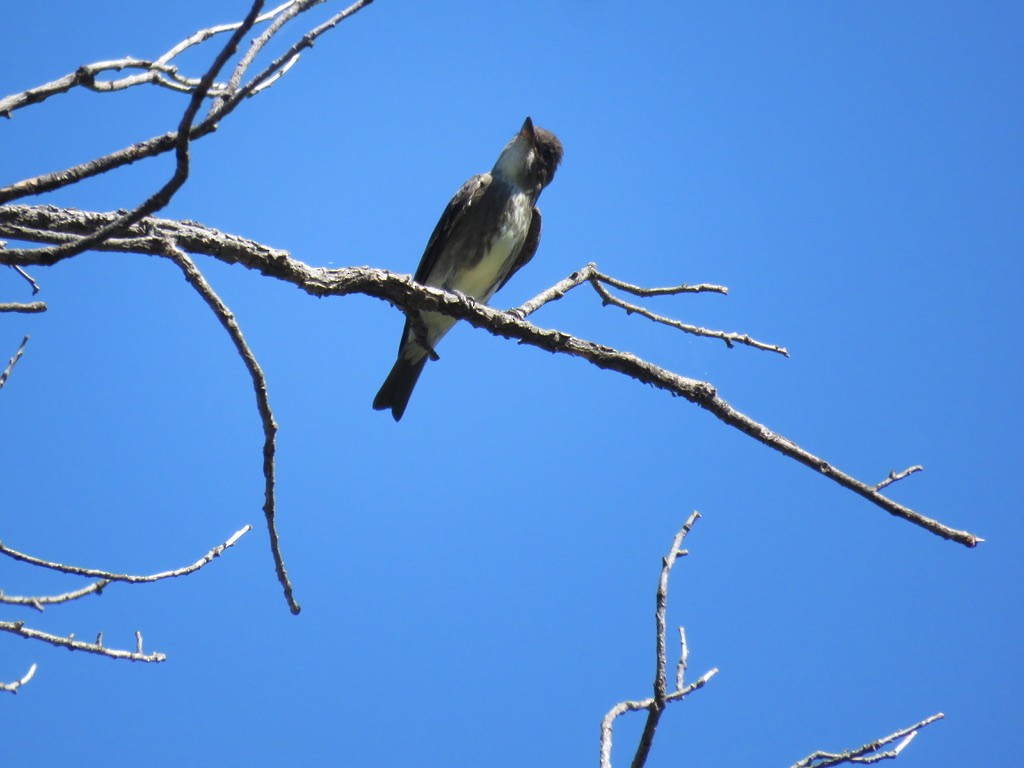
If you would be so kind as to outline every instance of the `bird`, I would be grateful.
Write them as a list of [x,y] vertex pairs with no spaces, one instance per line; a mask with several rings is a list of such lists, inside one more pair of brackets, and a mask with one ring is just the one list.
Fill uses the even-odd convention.
[[[538,248],[541,231],[541,215],[536,203],[542,191],[552,180],[563,155],[563,145],[553,133],[534,124],[528,115],[519,131],[503,149],[490,172],[471,176],[451,199],[432,232],[413,279],[422,285],[459,292],[485,304],[518,271],[532,259]],[[396,423],[402,418],[413,390],[429,356],[436,359],[435,346],[457,321],[453,318],[436,312],[414,310],[406,319],[399,346],[397,360],[373,401],[374,410],[390,410]]]

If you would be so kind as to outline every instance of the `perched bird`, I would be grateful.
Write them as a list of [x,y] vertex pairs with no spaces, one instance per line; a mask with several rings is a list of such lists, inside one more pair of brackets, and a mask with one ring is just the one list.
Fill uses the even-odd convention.
[[[538,246],[541,228],[541,215],[536,204],[541,192],[551,181],[563,155],[562,145],[554,134],[533,124],[528,116],[520,131],[503,149],[490,173],[476,175],[469,179],[449,202],[430,238],[414,276],[415,281],[423,285],[459,292],[485,303],[522,267],[533,258]],[[407,318],[400,342],[397,361],[373,401],[375,410],[390,409],[395,420],[400,420],[416,383],[436,344],[454,326],[455,319],[435,312],[421,311],[416,313],[416,323]]]

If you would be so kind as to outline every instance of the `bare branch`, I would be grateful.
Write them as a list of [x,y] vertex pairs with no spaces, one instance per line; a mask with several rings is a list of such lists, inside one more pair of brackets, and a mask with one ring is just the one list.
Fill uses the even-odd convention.
[[[15,110],[38,104],[54,96],[69,92],[78,86],[100,93],[114,92],[145,84],[152,84],[183,93],[192,93],[198,86],[200,80],[183,77],[179,74],[176,67],[166,65],[158,61],[125,57],[120,59],[97,62],[79,67],[76,71],[58,79],[0,99],[0,116],[10,118]],[[126,70],[141,70],[136,73],[114,80],[100,80],[96,78],[103,73],[114,71],[119,72]],[[214,87],[212,91],[217,94],[218,89]]]
[[639,296],[676,295],[682,293],[697,293],[710,292],[728,294],[728,289],[724,286],[704,283],[695,285],[682,284],[670,287],[643,288],[613,278],[599,271],[596,264],[591,262],[555,285],[547,289],[518,307],[507,311],[524,319],[547,303],[563,298],[568,291],[586,282],[596,280],[608,284]]
[[32,608],[40,612],[44,611],[44,606],[58,604],[75,600],[94,593],[101,594],[104,587],[111,583],[110,579],[102,579],[80,589],[57,595],[47,596],[9,596],[0,591],[0,604],[18,605]]
[[914,465],[898,473],[893,470],[891,470],[887,478],[873,487],[877,491],[893,483],[903,479],[914,473],[924,471],[923,465]]
[[[614,720],[625,712],[647,710],[654,705],[654,698],[635,701],[624,701],[619,703],[608,712],[602,720],[601,729],[601,749],[600,764],[601,768],[611,768],[611,759],[610,761]],[[672,692],[666,696],[666,703],[677,701],[702,688],[720,671],[716,668],[712,668],[700,678],[679,691]]]
[[[818,474],[859,495],[885,511],[948,540],[973,548],[982,540],[978,535],[952,528],[892,500],[866,484],[739,411],[722,399],[712,384],[679,375],[630,354],[552,329],[544,329],[519,318],[518,313],[500,311],[461,296],[416,284],[410,277],[368,267],[353,267],[333,270],[311,267],[280,250],[188,222],[150,218],[125,230],[122,238],[99,244],[97,250],[165,255],[168,243],[191,253],[207,254],[227,263],[239,263],[266,276],[290,282],[314,296],[364,294],[402,307],[441,312],[497,335],[552,352],[577,356],[600,368],[620,373],[696,404],[720,420],[770,448],[814,470]],[[94,229],[116,214],[72,211],[45,206],[0,206],[0,236],[15,236],[42,242],[54,242],[55,232]],[[30,252],[16,255],[0,250],[0,263],[41,264]]]
[[[674,538],[670,551],[662,560],[662,567],[656,597],[656,668],[653,703],[647,710],[648,716],[632,764],[633,768],[641,768],[646,762],[663,711],[666,705],[668,694],[666,668],[667,664],[666,651],[666,619],[668,584],[671,571],[678,557],[687,553],[680,549],[683,541],[700,516],[699,512],[694,511]],[[676,692],[683,689],[680,684]]]
[[[215,94],[218,98],[213,107],[203,120],[193,126],[190,119],[186,135],[180,135],[181,129],[143,140],[111,153],[68,168],[23,180],[0,189],[0,205],[12,200],[61,188],[140,160],[177,149],[182,145],[209,135],[246,98],[265,89],[295,63],[299,51],[311,46],[318,37],[370,4],[373,0],[360,0],[309,32],[240,89],[235,85],[214,87],[213,78],[224,64],[215,62],[204,78],[197,82],[186,78],[178,80],[193,97],[195,107],[208,95]],[[235,50],[238,39],[259,20],[276,16],[271,28],[276,32],[288,19],[327,0],[306,0],[296,3],[287,3],[261,16],[251,15],[237,25],[226,25],[236,32],[224,50]],[[252,43],[244,58],[246,64],[240,71],[236,65],[236,73],[249,67],[254,46],[264,47],[267,32]],[[0,107],[11,109],[25,94],[17,94],[0,102]],[[153,62],[159,72],[170,74],[163,62]],[[225,98],[225,87],[231,92],[230,98]],[[167,82],[154,81],[159,84],[171,87]],[[42,99],[30,97],[34,104]],[[69,87],[84,83],[69,83]],[[195,34],[202,36],[206,29]]]
[[[678,321],[652,312],[638,305],[628,302],[613,295],[603,286],[599,278],[595,277],[589,281],[594,289],[601,297],[605,304],[612,304],[624,309],[629,314],[636,313],[655,322],[675,328],[689,334],[720,339],[730,348],[738,343],[766,351],[774,352],[789,357],[788,351],[783,347],[758,341],[746,334],[707,329]],[[665,289],[650,289],[654,290],[667,290]]]
[[[121,574],[100,570],[67,565],[48,561],[25,554],[10,548],[0,542],[0,553],[16,560],[63,573],[103,579],[109,582],[113,581],[132,584],[147,583],[188,575],[200,569],[236,543],[245,534],[252,529],[247,525],[231,536],[228,540],[212,549],[192,564],[181,568],[149,575],[141,575]],[[93,587],[91,591],[99,591],[104,585]],[[49,602],[44,598],[39,598],[40,603]],[[64,602],[64,600],[52,600],[51,602]]]
[[176,246],[170,245],[165,254],[181,268],[188,282],[199,294],[214,313],[229,335],[251,378],[264,434],[263,461],[263,470],[265,481],[265,501],[263,509],[267,525],[276,572],[292,614],[298,614],[301,609],[294,597],[292,585],[288,576],[281,551],[279,536],[276,527],[275,472],[276,435],[278,428],[270,404],[266,378],[254,355],[249,347],[233,314],[215,292],[189,257]]
[[[0,99],[0,116],[11,118],[14,111],[40,103],[53,96],[65,93],[77,87],[83,87],[96,92],[105,93],[123,90],[139,85],[152,84],[183,93],[192,93],[199,87],[201,80],[181,75],[171,61],[185,51],[223,33],[238,30],[244,22],[234,22],[214,26],[197,31],[179,43],[155,60],[140,59],[128,56],[120,59],[97,62],[79,67],[76,71],[54,81]],[[255,24],[266,22],[296,4],[296,0],[291,0],[257,17]],[[139,72],[114,80],[101,80],[97,77],[106,72],[120,72],[125,70],[139,70]],[[227,85],[212,83],[206,96],[224,95],[227,90]]]
[[589,280],[596,272],[596,264],[588,263],[585,267],[571,274],[567,277],[516,308],[509,309],[508,312],[520,318],[524,319],[547,303],[563,298],[569,291]]
[[[841,753],[832,753],[817,751],[797,762],[790,768],[823,768],[843,764],[868,764],[896,758],[916,736],[919,730],[936,721],[944,718],[943,713],[937,713],[907,728],[902,729],[880,739]],[[891,750],[881,752],[881,748],[899,739],[902,740]]]
[[683,689],[685,673],[688,665],[688,657],[689,653],[685,633],[684,627],[678,627],[680,646],[680,651],[676,674],[676,689]]
[[[166,654],[155,652],[148,654],[143,653],[140,641],[135,652],[109,648],[104,647],[101,643],[87,643],[75,640],[73,634],[65,637],[50,634],[26,627],[24,621],[9,622],[0,620],[0,630],[14,634],[24,638],[36,640],[74,651],[80,651],[105,656],[109,658],[143,662],[161,662],[166,660]],[[137,633],[137,638],[141,638],[141,634]]]
[[41,301],[27,303],[0,303],[0,312],[33,313],[40,313],[47,310],[47,305]]
[[16,364],[22,356],[25,348],[30,337],[27,334],[23,339],[17,350],[10,360],[6,368],[0,375],[0,389],[2,389],[6,383]]
[[253,25],[265,0],[254,0],[247,16],[218,55],[196,88],[178,126],[175,143],[176,163],[173,175],[163,187],[130,212],[119,214],[116,219],[98,230],[77,240],[48,248],[42,248],[39,257],[45,259],[59,259],[71,257],[92,248],[107,238],[118,233],[124,228],[136,223],[166,206],[188,178],[190,167],[189,145],[193,123],[200,106],[217,74],[235,52],[239,41]]
[[[219,34],[236,30],[241,26],[242,22],[234,22],[201,29],[176,45],[160,57],[156,63],[161,65],[166,64],[189,48],[198,45]],[[296,5],[296,0],[289,0],[274,8],[264,13],[256,19],[256,24],[263,23],[278,16],[282,12]]]
[[6,691],[16,695],[19,688],[31,680],[37,670],[37,665],[33,663],[25,675],[17,681],[10,683],[0,683],[0,691]]
[[[23,269],[19,266],[15,265],[11,265],[14,270],[19,274],[28,282],[32,289],[32,295],[36,295],[40,290],[38,283]],[[0,241],[0,250],[3,250],[3,248],[6,244]]]
[[727,295],[728,290],[725,286],[710,284],[689,285],[685,284],[667,287],[644,288],[611,277],[599,271],[596,264],[591,262],[565,279],[516,308],[510,309],[509,313],[524,319],[547,303],[560,299],[574,288],[586,282],[590,283],[605,305],[612,304],[623,309],[629,314],[639,314],[655,322],[669,326],[693,335],[720,339],[731,349],[736,343],[788,356],[787,350],[783,347],[758,341],[745,334],[702,328],[663,316],[615,296],[606,289],[604,283],[641,297],[711,292]]
[[252,44],[237,64],[228,84],[229,98],[218,100],[206,120],[219,119],[215,117],[220,110],[254,94],[265,88],[271,78],[275,79],[293,65],[302,51],[313,46],[316,39],[365,7],[371,4],[374,0],[358,0],[323,23],[306,33],[286,51],[240,88],[240,84],[246,72],[262,49],[278,31],[294,17],[327,0],[300,0],[293,6],[284,10]]
[[631,284],[617,279],[595,269],[595,273],[591,279],[595,279],[619,289],[640,297],[649,297],[663,295],[677,295],[683,293],[693,293],[712,292],[722,294],[728,294],[728,288],[721,285],[703,283],[694,285],[682,284],[675,286],[647,288]]
[[602,720],[600,760],[601,768],[611,768],[611,758],[613,727],[614,720],[620,715],[628,711],[646,710],[648,714],[644,729],[632,762],[632,768],[642,768],[646,763],[661,716],[668,703],[679,700],[702,687],[719,671],[715,667],[689,686],[683,687],[683,672],[688,654],[684,635],[680,628],[681,652],[677,676],[677,685],[674,691],[668,693],[666,671],[666,623],[667,597],[669,576],[677,558],[687,553],[679,547],[700,516],[699,512],[694,511],[676,535],[668,554],[663,558],[656,597],[656,669],[653,697],[642,701],[625,701],[618,704],[609,711]]

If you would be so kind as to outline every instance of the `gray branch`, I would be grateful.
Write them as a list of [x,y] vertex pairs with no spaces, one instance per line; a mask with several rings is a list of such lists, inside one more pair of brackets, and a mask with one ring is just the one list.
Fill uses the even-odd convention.
[[[362,294],[384,300],[403,308],[435,311],[463,320],[490,333],[552,352],[581,358],[599,368],[619,373],[691,402],[744,434],[853,492],[892,515],[905,520],[947,540],[972,548],[984,539],[972,533],[947,526],[883,495],[874,485],[863,482],[731,406],[711,383],[685,377],[628,353],[554,329],[541,328],[520,318],[521,312],[497,310],[460,295],[416,284],[409,276],[369,267],[334,269],[316,268],[292,258],[287,251],[221,232],[190,221],[176,221],[149,217],[126,228],[119,236],[95,245],[96,250],[126,252],[163,256],[174,246],[190,253],[207,255],[229,264],[240,264],[265,276],[288,282],[315,296],[341,296]],[[0,207],[0,236],[45,243],[59,242],[64,238],[90,233],[106,225],[119,214],[78,211],[50,206],[9,205]],[[51,255],[35,257],[30,249],[17,252],[0,250],[0,263],[25,265],[57,263]]]

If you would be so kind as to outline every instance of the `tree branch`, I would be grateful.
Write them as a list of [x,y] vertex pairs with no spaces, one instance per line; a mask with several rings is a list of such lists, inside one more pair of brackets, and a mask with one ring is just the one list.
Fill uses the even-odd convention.
[[236,543],[244,535],[251,530],[251,525],[246,525],[221,544],[213,548],[191,565],[150,575],[140,575],[122,574],[101,570],[68,565],[44,560],[15,550],[0,542],[0,553],[18,561],[63,573],[131,584],[146,583],[189,575],[206,565]]
[[0,691],[6,691],[16,695],[19,688],[31,680],[37,670],[37,665],[33,663],[25,675],[21,678],[11,683],[0,683]]
[[[408,309],[435,311],[463,320],[488,332],[548,351],[582,358],[602,369],[617,372],[698,405],[724,423],[862,497],[883,510],[943,538],[972,548],[983,540],[975,534],[950,527],[887,498],[877,490],[732,407],[711,383],[684,377],[630,354],[556,330],[542,328],[519,318],[520,311],[505,312],[478,303],[469,298],[416,284],[410,277],[368,267],[335,269],[315,268],[292,258],[286,251],[213,230],[195,222],[149,218],[124,230],[121,237],[98,244],[96,250],[164,255],[169,244],[191,253],[210,255],[228,264],[241,264],[264,275],[288,282],[315,296],[365,294]],[[45,206],[0,206],[0,235],[48,243],[70,234],[93,230],[117,214],[75,211]],[[51,263],[26,252],[0,251],[0,263],[25,265]]]
[[4,371],[0,375],[0,390],[4,387],[15,366],[22,356],[25,348],[30,337],[26,334],[15,353],[10,359],[8,364]]
[[27,313],[40,313],[47,310],[46,302],[39,301],[27,303],[0,303],[0,313],[6,312]]
[[[915,724],[877,740],[841,753],[832,753],[817,751],[797,762],[790,768],[826,768],[842,764],[868,764],[897,758],[916,736],[920,729],[944,717],[943,713],[938,713]],[[902,740],[891,750],[882,752],[880,748],[898,739]]]
[[[245,70],[269,38],[266,31],[252,43],[235,69],[229,86],[214,88],[213,75],[206,83],[206,76],[193,86],[191,79],[181,81],[198,105],[211,91],[217,94],[217,101],[203,120],[194,125],[189,124],[186,135],[180,135],[184,121],[178,130],[143,140],[111,153],[68,168],[23,180],[0,189],[0,205],[19,198],[55,190],[126,165],[176,149],[180,145],[203,138],[216,130],[219,122],[231,114],[241,101],[267,88],[295,63],[301,50],[312,46],[318,37],[370,4],[373,0],[359,0],[308,32],[279,57],[239,89],[233,78]],[[151,64],[156,72],[167,74],[166,62],[186,48],[223,31],[235,30],[231,41],[223,50],[235,50],[237,41],[258,21],[274,17],[271,36],[288,20],[328,0],[304,0],[284,4],[262,16],[250,14],[244,22],[201,30]],[[0,115],[8,115],[15,109],[37,103],[53,95],[87,83],[89,78],[76,72],[57,81],[0,100]],[[129,59],[89,65],[103,72],[104,66],[126,61],[138,67],[147,61]],[[207,74],[220,70],[226,60],[218,65],[216,61]],[[261,0],[252,7],[255,11],[263,4]]]
[[0,604],[18,605],[32,608],[40,612],[44,611],[46,605],[54,605],[79,599],[90,594],[101,594],[104,587],[111,583],[110,579],[102,579],[79,589],[57,595],[43,596],[10,596],[5,594],[0,589]]
[[611,768],[612,737],[614,720],[625,712],[646,710],[648,714],[643,731],[631,764],[631,768],[642,768],[646,764],[660,718],[668,703],[680,700],[702,687],[719,672],[715,667],[689,686],[684,686],[683,674],[688,654],[684,633],[680,627],[681,646],[675,690],[669,692],[667,688],[666,631],[666,620],[668,581],[672,569],[678,557],[687,554],[679,547],[701,515],[694,511],[676,535],[668,554],[663,558],[656,597],[656,668],[653,697],[640,701],[624,701],[614,706],[603,718],[601,728],[600,768]]
[[267,525],[276,572],[291,612],[297,615],[301,609],[294,597],[293,590],[284,562],[275,520],[276,512],[275,490],[276,486],[275,458],[277,425],[270,404],[266,378],[254,355],[249,347],[233,314],[215,292],[189,257],[177,247],[170,246],[165,255],[177,264],[183,271],[187,280],[205,301],[228,333],[251,378],[264,434],[263,461],[263,472],[265,480],[265,501],[263,509]]
[[98,637],[96,643],[87,643],[75,640],[74,635],[63,637],[43,632],[24,626],[24,621],[9,622],[0,620],[0,630],[14,634],[24,638],[40,641],[52,645],[74,651],[81,651],[116,659],[144,662],[161,662],[166,660],[166,655],[160,652],[144,653],[142,647],[142,634],[136,631],[137,647],[135,652],[104,647],[102,643],[102,636]]
[[199,82],[179,123],[174,144],[176,163],[173,175],[160,189],[131,211],[118,214],[115,219],[97,230],[76,240],[51,247],[41,249],[40,258],[58,260],[80,254],[166,206],[188,178],[190,167],[189,147],[193,124],[200,106],[216,76],[236,50],[239,41],[253,25],[265,0],[254,0],[246,18],[234,33]]

